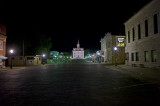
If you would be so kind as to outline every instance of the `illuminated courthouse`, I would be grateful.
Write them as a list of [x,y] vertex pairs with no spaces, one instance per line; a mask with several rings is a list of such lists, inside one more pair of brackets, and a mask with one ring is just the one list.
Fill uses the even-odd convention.
[[[103,60],[102,58],[103,61],[101,62],[105,62],[107,64],[115,64],[115,62],[119,64],[124,64],[125,62],[125,35],[113,35],[110,33],[106,33],[108,34],[105,34],[104,38],[102,38],[100,42],[101,42],[101,53],[103,54],[102,56]],[[117,49],[115,52],[114,47],[117,47]]]
[[126,45],[125,49],[126,57],[126,62],[125,60],[126,65],[139,66],[152,67],[156,67],[160,66],[160,0],[152,0],[151,2],[146,5],[141,9],[133,16],[128,20],[124,23],[125,27],[126,39]]
[[82,48],[80,48],[79,39],[78,41],[77,48],[73,48],[72,54],[72,58],[75,59],[84,59],[84,49]]

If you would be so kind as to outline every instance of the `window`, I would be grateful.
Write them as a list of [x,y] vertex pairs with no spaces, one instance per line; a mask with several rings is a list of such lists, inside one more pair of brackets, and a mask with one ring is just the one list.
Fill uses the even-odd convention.
[[158,33],[158,23],[157,14],[155,14],[154,17],[154,34]]
[[130,32],[128,30],[128,43],[130,43]]
[[156,54],[156,50],[151,50],[151,56],[152,62],[156,62],[157,55]]
[[129,53],[125,53],[125,60],[129,60]]
[[3,50],[3,42],[4,41],[0,40],[0,50]]
[[133,27],[132,31],[133,37],[133,42],[135,39],[135,31]]
[[149,60],[149,56],[148,51],[144,51],[145,61],[146,62],[150,61]]
[[140,53],[136,52],[136,61],[139,61],[139,54]]
[[133,62],[134,60],[134,53],[131,53],[131,56]]
[[141,39],[141,32],[140,23],[138,26],[138,39]]
[[148,37],[148,20],[145,20],[145,37]]

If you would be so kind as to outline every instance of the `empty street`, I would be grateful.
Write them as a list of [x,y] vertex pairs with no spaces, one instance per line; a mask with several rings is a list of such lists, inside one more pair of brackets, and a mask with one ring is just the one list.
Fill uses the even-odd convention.
[[118,70],[114,70],[106,68],[104,64],[96,64],[88,63],[82,60],[80,61],[76,60],[72,60],[70,63],[64,64],[51,65],[29,66],[24,69],[5,71],[0,72],[0,106],[18,106],[22,105],[33,106],[42,106],[46,105],[59,106],[63,105],[66,106],[94,106],[127,105],[155,105],[160,104],[159,100],[160,96],[160,84],[156,83],[148,82],[148,80],[141,80],[124,73]]

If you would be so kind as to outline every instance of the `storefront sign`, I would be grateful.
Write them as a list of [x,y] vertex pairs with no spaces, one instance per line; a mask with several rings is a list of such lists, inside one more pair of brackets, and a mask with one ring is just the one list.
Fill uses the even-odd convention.
[[117,37],[117,47],[124,47],[125,45],[125,38],[123,37]]

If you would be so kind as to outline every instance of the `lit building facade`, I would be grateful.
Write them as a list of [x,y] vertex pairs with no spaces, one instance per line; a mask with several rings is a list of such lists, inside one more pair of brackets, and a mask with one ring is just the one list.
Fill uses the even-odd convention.
[[[120,64],[124,64],[125,62],[125,35],[113,35],[110,33],[106,33],[108,34],[105,34],[104,38],[102,38],[100,42],[101,42],[101,58],[104,58],[100,60],[104,60],[101,62],[105,62],[107,64],[116,64],[114,63]],[[117,47],[117,49],[115,52],[114,47]]]
[[5,60],[8,58],[4,56],[6,56],[6,37],[7,39],[6,32],[6,26],[2,25],[0,25],[0,67],[5,67]]
[[72,58],[75,59],[84,59],[84,48],[80,48],[79,39],[78,41],[77,48],[73,48],[72,53]]
[[141,66],[142,65],[146,67],[155,67],[160,66],[160,0],[152,0],[151,2],[146,5],[133,16],[128,20],[124,23],[125,27],[126,39],[126,45],[125,50],[126,58],[125,62],[127,66],[128,65]]
[[[42,56],[40,55],[38,56],[25,56],[24,59],[25,57],[25,61],[24,61],[23,56],[12,56],[8,57],[8,65],[12,65],[11,64],[14,66],[18,66],[29,65],[41,65],[42,63]],[[12,64],[11,62],[12,60]]]

